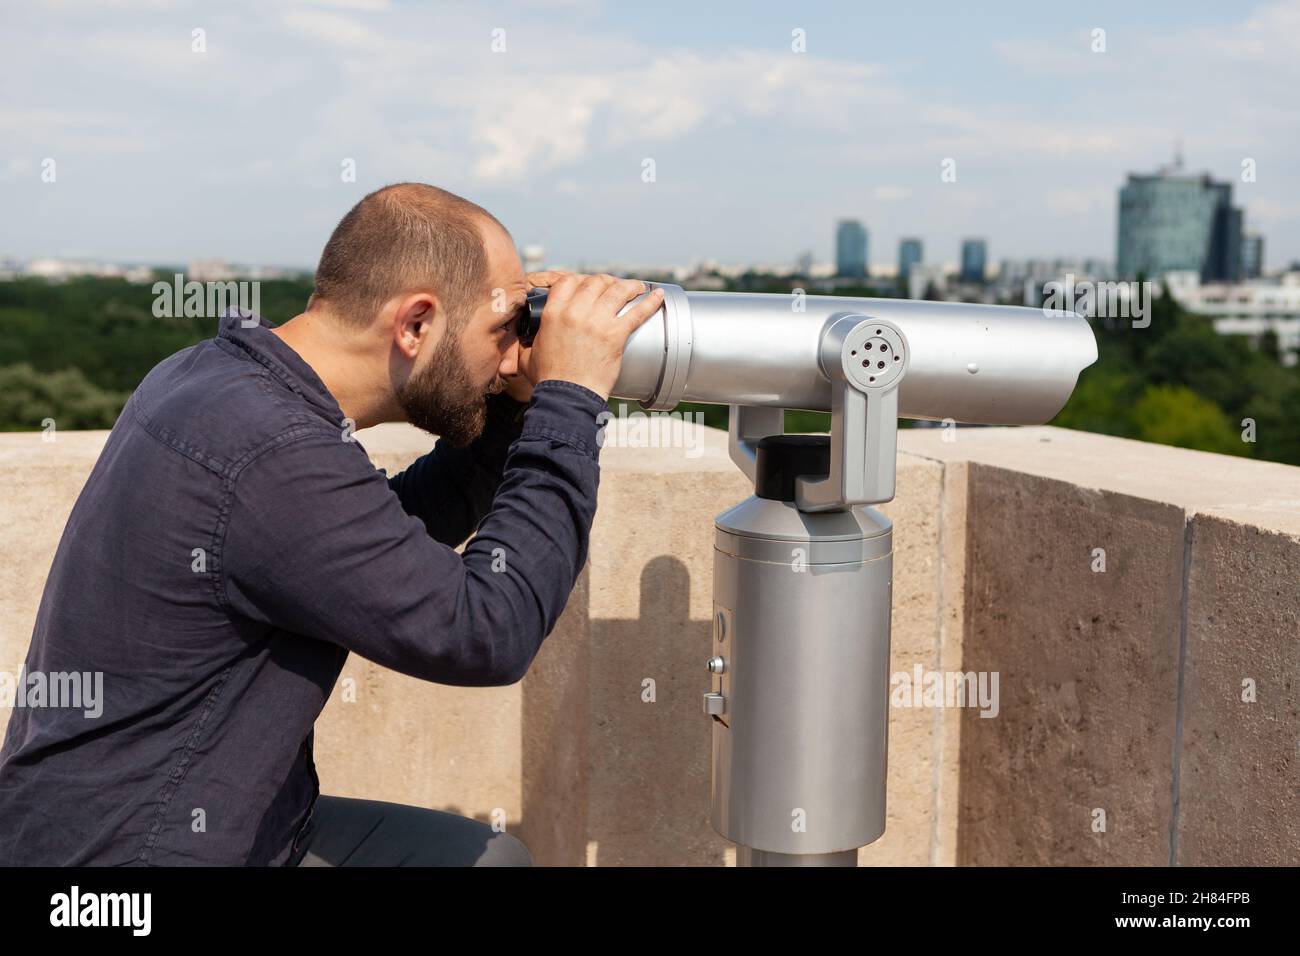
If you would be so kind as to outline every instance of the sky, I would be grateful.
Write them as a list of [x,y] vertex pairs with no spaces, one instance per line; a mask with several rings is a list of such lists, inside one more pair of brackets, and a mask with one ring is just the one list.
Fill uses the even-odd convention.
[[[1129,172],[1154,172],[1181,145],[1187,170],[1231,180],[1248,231],[1263,233],[1267,268],[1300,258],[1300,2],[890,2],[611,3],[557,0],[415,3],[382,0],[174,2],[7,2],[0,23],[0,257],[79,257],[162,264],[213,258],[248,264],[312,268],[337,220],[368,191],[397,180],[430,182],[480,203],[505,223],[519,245],[543,244],[548,264],[576,268],[585,263],[792,263],[803,251],[831,261],[836,220],[857,217],[869,229],[871,262],[893,264],[900,236],[921,237],[927,262],[956,262],[962,237],[987,238],[989,259],[1070,256],[1114,259],[1118,189]],[[1255,182],[1242,182],[1242,161],[1253,160]]]

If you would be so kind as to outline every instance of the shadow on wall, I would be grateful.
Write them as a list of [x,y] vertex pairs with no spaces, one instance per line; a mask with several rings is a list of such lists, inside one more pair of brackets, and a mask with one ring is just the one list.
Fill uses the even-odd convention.
[[[523,685],[523,821],[519,832],[540,865],[722,866],[730,857],[730,845],[709,826],[711,727],[699,704],[708,682],[704,667],[711,641],[710,621],[689,618],[691,580],[686,564],[674,557],[660,555],[641,568],[638,620],[590,620],[588,640],[547,641]],[[586,621],[588,575],[585,571],[565,613]]]

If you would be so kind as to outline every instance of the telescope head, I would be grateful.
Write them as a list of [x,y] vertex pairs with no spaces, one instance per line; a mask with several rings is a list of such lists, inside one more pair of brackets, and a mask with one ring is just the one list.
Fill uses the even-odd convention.
[[[1047,423],[1065,405],[1082,370],[1097,360],[1096,340],[1087,320],[1073,313],[1023,307],[822,295],[690,292],[672,284],[646,283],[664,289],[664,305],[629,337],[612,396],[636,400],[646,409],[667,410],[684,401],[730,406],[733,460],[753,478],[754,443],[764,436],[783,433],[784,408],[832,412],[832,485],[801,500],[803,511],[887,500],[893,495],[894,432],[897,417],[950,422],[1013,425]],[[540,327],[547,291],[534,289],[520,313],[519,338],[528,345]]]

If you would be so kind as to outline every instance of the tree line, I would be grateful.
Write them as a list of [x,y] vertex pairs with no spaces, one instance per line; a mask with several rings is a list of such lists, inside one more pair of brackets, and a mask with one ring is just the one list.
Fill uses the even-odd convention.
[[[1153,302],[1149,327],[1133,328],[1130,323],[1093,319],[1100,360],[1082,373],[1073,396],[1051,424],[1139,440],[1300,465],[1300,366],[1283,365],[1275,336],[1267,333],[1259,342],[1215,333],[1211,320],[1187,313],[1166,293]],[[174,352],[216,335],[216,318],[157,318],[151,284],[131,284],[122,279],[83,277],[56,283],[32,277],[0,282],[0,431],[37,431],[51,418],[61,430],[111,428],[131,392],[154,365]],[[282,323],[302,311],[312,287],[310,276],[260,281],[260,313],[272,322]],[[753,274],[728,283],[736,291],[782,292],[801,283]],[[828,414],[790,411],[786,426],[793,431],[823,431],[829,428]],[[680,409],[704,411],[706,424],[726,428],[726,408],[684,404]],[[875,295],[865,288],[836,290],[838,295]]]

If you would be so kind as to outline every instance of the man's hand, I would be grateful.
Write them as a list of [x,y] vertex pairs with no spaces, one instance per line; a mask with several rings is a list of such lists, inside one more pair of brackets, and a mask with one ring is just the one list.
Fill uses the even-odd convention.
[[527,405],[532,398],[533,383],[523,369],[523,354],[532,350],[521,346],[520,373],[504,377],[506,384],[502,390],[514,400]]
[[646,292],[648,287],[640,280],[620,279],[609,274],[587,275],[561,271],[544,271],[527,274],[526,281],[532,286],[549,290],[540,328],[530,351],[530,379],[534,382],[557,379],[574,382],[607,399],[618,378],[624,349],[629,336],[663,305],[663,290],[656,287],[620,316],[618,312],[634,298]]

